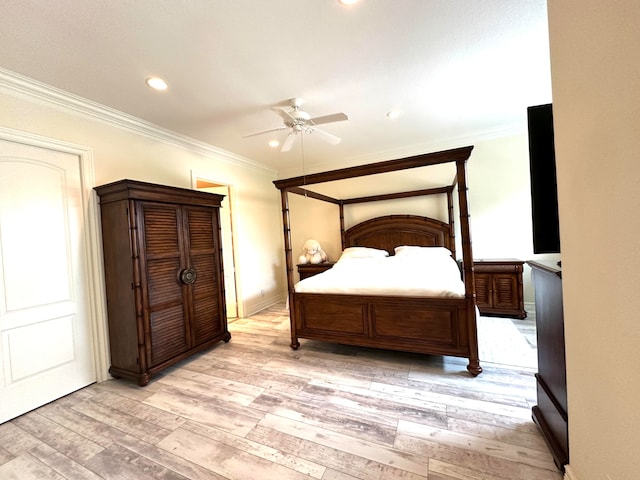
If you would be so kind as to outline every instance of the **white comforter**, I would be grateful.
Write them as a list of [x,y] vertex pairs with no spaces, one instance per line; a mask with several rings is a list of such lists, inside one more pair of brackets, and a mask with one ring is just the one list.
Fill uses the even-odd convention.
[[392,256],[383,258],[358,258],[340,259],[331,269],[298,282],[295,286],[295,292],[317,293],[393,295],[411,296],[464,298],[465,290],[457,263],[452,257],[434,258],[424,258],[409,256]]

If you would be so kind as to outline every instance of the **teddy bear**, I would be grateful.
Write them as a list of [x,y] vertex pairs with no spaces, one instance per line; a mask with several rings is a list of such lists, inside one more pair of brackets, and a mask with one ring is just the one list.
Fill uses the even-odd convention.
[[322,249],[318,241],[311,239],[305,242],[303,246],[303,255],[300,256],[298,260],[299,264],[317,264],[329,261],[328,260],[328,256]]

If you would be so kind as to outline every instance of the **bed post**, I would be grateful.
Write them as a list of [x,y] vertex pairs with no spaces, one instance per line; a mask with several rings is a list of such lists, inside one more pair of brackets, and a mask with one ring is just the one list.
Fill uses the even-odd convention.
[[290,347],[296,351],[300,345],[297,336],[295,321],[294,282],[293,263],[291,243],[290,220],[289,211],[288,192],[284,188],[281,192],[281,200],[284,231],[284,238],[285,254],[287,277],[287,283],[288,299],[290,319],[291,341]]
[[452,254],[454,259],[457,259],[456,253],[455,234],[455,220],[453,202],[453,187],[449,187],[451,188],[446,191],[448,210],[448,221],[450,228],[450,242]]
[[479,361],[477,336],[476,305],[473,266],[473,259],[469,219],[470,218],[467,194],[468,190],[466,176],[465,160],[456,160],[458,192],[460,214],[464,279],[466,306],[468,322],[469,363],[466,369],[473,375],[477,375],[483,371]]
[[340,200],[339,205],[339,218],[340,224],[341,246],[341,250],[345,250],[345,234],[344,213],[344,202]]

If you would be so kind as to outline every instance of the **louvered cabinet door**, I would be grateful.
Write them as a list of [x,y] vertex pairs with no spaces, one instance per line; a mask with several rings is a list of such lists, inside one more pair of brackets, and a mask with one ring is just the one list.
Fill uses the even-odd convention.
[[493,307],[492,286],[492,275],[483,273],[475,273],[474,277],[476,296],[476,303],[481,312],[484,307]]
[[203,208],[186,205],[183,209],[185,228],[185,241],[189,267],[193,269],[195,280],[189,287],[188,292],[191,322],[191,338],[194,345],[200,345],[219,336],[226,331],[226,310],[224,302],[224,292],[220,245],[219,214],[217,209]]
[[518,309],[517,284],[517,280],[514,274],[493,274],[493,306],[497,309]]
[[180,281],[180,274],[185,263],[182,217],[182,210],[180,206],[166,203],[139,202],[137,209],[141,244],[140,261],[143,274],[141,280],[141,294],[145,297],[142,303],[145,334],[150,340],[147,344],[147,355],[149,367],[154,367],[182,353],[191,347],[188,325],[188,312],[185,307],[185,287]]

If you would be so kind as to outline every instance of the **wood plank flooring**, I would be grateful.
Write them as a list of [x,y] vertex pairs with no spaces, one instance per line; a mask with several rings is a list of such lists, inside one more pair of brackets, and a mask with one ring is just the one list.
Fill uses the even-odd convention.
[[[299,351],[291,351],[287,311],[280,305],[246,319],[238,319],[230,323],[232,339],[175,366],[144,387],[117,380],[97,383],[0,426],[0,479],[136,479],[178,479],[289,480],[300,479],[347,480],[418,479],[441,480],[562,480],[546,446],[531,419],[531,407],[535,402],[534,367],[515,365],[483,362],[484,372],[475,379],[466,373],[464,359],[425,356],[342,346],[302,340]],[[484,339],[484,349],[499,350],[501,340]]]

